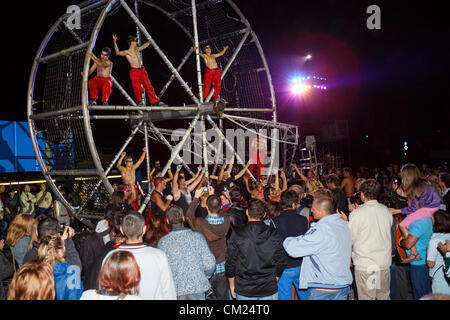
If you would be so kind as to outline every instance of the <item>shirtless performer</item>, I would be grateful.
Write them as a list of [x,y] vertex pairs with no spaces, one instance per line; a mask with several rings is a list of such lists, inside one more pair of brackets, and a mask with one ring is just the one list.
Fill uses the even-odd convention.
[[344,168],[343,171],[344,178],[341,184],[340,188],[344,190],[347,198],[349,198],[354,194],[355,190],[355,180],[353,176],[350,168]]
[[[262,174],[263,176],[264,162],[265,154],[267,150],[267,141],[265,137],[258,136],[251,141],[250,150],[250,162],[251,164],[249,168],[249,170],[253,175],[253,171],[256,163],[257,169],[257,180],[258,178],[258,181]],[[246,174],[246,177],[249,178],[249,174]]]
[[[205,53],[199,53],[200,57],[203,58],[206,68],[203,84],[203,99],[205,100],[208,96],[210,92],[211,82],[213,83],[214,91],[214,99],[218,100],[219,95],[221,88],[221,76],[222,70],[217,66],[216,58],[220,57],[226,52],[229,47],[225,46],[223,50],[216,54],[211,54],[211,47],[209,44],[204,47]],[[194,47],[194,50],[197,51],[198,47]]]
[[131,68],[130,73],[130,77],[132,85],[138,104],[139,105],[145,105],[142,96],[144,91],[143,86],[152,106],[158,106],[167,105],[161,102],[157,96],[146,71],[142,64],[139,52],[145,49],[150,45],[150,41],[147,42],[140,46],[137,45],[137,37],[133,36],[128,36],[128,42],[129,46],[128,50],[120,51],[117,44],[118,35],[113,34],[113,38],[115,53],[120,56],[125,56],[129,63]]
[[[144,160],[146,155],[146,148],[142,148],[143,152],[137,163],[133,164],[133,160],[131,156],[127,156],[125,151],[121,154],[116,167],[121,174],[122,178],[122,183],[127,186],[129,185],[133,186],[137,195],[138,192],[135,180],[135,171],[141,164]],[[133,203],[133,207],[136,212],[139,208],[139,203],[137,197]],[[121,165],[125,158],[125,167]]]
[[113,63],[109,59],[112,50],[108,47],[104,47],[101,52],[101,56],[100,59],[96,58],[92,53],[85,54],[92,59],[94,63],[90,69],[88,75],[89,77],[97,68],[97,75],[88,82],[91,100],[89,101],[89,105],[97,105],[96,101],[98,98],[98,91],[102,89],[102,105],[108,105],[108,101],[110,96],[112,92],[112,87],[113,83],[111,78],[111,74]]

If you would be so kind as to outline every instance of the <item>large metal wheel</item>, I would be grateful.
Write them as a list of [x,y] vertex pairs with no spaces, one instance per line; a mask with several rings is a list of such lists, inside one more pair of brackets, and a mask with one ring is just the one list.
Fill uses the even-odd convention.
[[[297,127],[277,122],[276,103],[269,69],[263,51],[256,35],[238,7],[230,0],[207,0],[203,1],[187,0],[99,0],[79,3],[79,24],[75,29],[70,23],[73,15],[66,13],[61,16],[46,34],[36,54],[31,71],[28,88],[27,105],[28,121],[34,150],[41,169],[51,189],[72,215],[91,228],[90,216],[101,213],[113,188],[108,178],[121,154],[134,139],[140,139],[148,147],[151,139],[168,147],[171,153],[170,160],[164,165],[163,176],[174,161],[182,164],[188,172],[192,173],[190,164],[180,158],[180,152],[191,138],[200,135],[201,147],[193,146],[192,153],[198,157],[214,171],[224,158],[218,156],[229,150],[236,154],[234,144],[227,140],[224,133],[227,128],[241,128],[269,139],[273,160],[275,153],[282,154],[283,167],[293,159],[298,143]],[[139,41],[151,40],[151,47],[167,68],[167,78],[154,81],[165,84],[157,95],[170,105],[161,107],[138,106],[123,84],[127,79],[115,77],[113,72],[114,93],[122,102],[107,106],[89,106],[88,71],[92,62],[85,53],[93,52],[102,29],[105,24],[120,24],[115,20],[119,14],[126,15],[137,29],[126,32],[136,32]],[[213,49],[219,51],[226,45],[231,46],[221,60],[222,82],[221,101],[210,103],[212,92],[203,102],[200,58],[192,48],[209,42]],[[145,26],[153,14],[162,15],[179,30],[185,39],[177,49],[185,53],[179,61],[167,56]],[[99,122],[128,127],[128,137],[118,143],[112,159],[101,159],[99,149],[101,142],[96,140],[95,127]],[[58,181],[74,181],[81,186],[82,202],[79,208],[73,208],[57,187]],[[176,145],[168,138],[174,135],[173,128],[166,120],[185,119],[187,129],[178,133],[180,140]],[[46,139],[46,150],[39,149],[36,138],[37,133],[42,131]],[[208,130],[216,133],[221,143],[211,145],[206,136]],[[166,98],[165,93],[174,86],[180,93]],[[153,25],[151,33],[162,33],[167,32]],[[151,151],[146,161],[147,175],[150,168]],[[126,64],[125,60],[121,61],[112,54],[115,64]],[[141,208],[142,213],[149,199],[148,195]],[[238,158],[238,163],[244,163],[246,159]],[[277,165],[271,160],[270,167]]]

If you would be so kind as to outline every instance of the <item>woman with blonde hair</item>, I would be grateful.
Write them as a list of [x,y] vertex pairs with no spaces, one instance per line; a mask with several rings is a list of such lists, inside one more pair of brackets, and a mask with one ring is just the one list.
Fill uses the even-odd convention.
[[133,254],[128,251],[114,251],[106,260],[101,269],[98,279],[98,290],[88,290],[83,293],[80,300],[142,300],[137,294],[139,293],[139,284],[141,276],[139,267]]
[[54,278],[50,264],[35,261],[24,264],[15,274],[9,286],[8,295],[7,300],[55,300],[55,291]]
[[34,224],[34,219],[31,215],[27,214],[18,214],[12,221],[8,229],[6,239],[6,243],[12,250],[13,256],[19,267],[23,266],[23,260],[27,252],[31,237],[33,222]]
[[38,251],[38,256],[37,260],[44,263],[48,263],[52,267],[54,278],[55,286],[56,300],[79,300],[84,290],[80,275],[80,271],[78,267],[69,265],[65,260],[65,251],[64,240],[67,236],[67,228],[61,237],[60,234],[58,234],[47,236],[41,239]]

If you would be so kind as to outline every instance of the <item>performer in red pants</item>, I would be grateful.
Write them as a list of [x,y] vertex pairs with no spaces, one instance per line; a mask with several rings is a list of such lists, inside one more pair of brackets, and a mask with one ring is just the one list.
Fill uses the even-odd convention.
[[89,105],[96,105],[96,101],[98,98],[98,91],[102,89],[102,104],[107,105],[110,96],[112,92],[112,84],[111,73],[113,64],[109,59],[112,50],[108,47],[104,47],[102,50],[100,59],[96,58],[92,53],[87,53],[87,56],[91,58],[95,62],[92,66],[89,71],[89,77],[97,68],[97,75],[88,82],[90,94],[90,98]]
[[[263,171],[264,167],[264,163],[265,153],[267,149],[267,143],[266,139],[258,136],[258,137],[252,140],[250,150],[250,157],[249,162],[251,163],[249,167],[249,171],[253,174],[253,171],[256,164],[257,167],[257,180],[259,180],[260,176],[264,175]],[[248,179],[250,178],[248,174],[245,175]]]
[[150,45],[150,41],[140,46],[137,45],[138,42],[137,37],[129,35],[128,42],[129,48],[121,52],[118,47],[117,42],[118,37],[114,33],[113,38],[115,52],[117,55],[126,57],[129,63],[131,68],[130,73],[130,78],[132,82],[132,86],[136,97],[136,99],[139,105],[143,105],[142,93],[145,91],[146,92],[150,102],[154,106],[161,106],[165,104],[159,100],[152,85],[150,81],[147,73],[141,62],[140,56],[139,52],[146,48]]
[[[219,95],[221,88],[221,75],[222,71],[217,64],[216,59],[224,54],[227,50],[229,46],[225,46],[222,51],[216,54],[211,54],[211,47],[209,44],[204,47],[205,53],[199,53],[200,57],[202,57],[206,66],[206,69],[204,77],[203,86],[203,98],[205,101],[210,93],[211,82],[213,83],[214,93],[214,99],[218,100]],[[194,47],[194,50],[197,51],[198,47]]]

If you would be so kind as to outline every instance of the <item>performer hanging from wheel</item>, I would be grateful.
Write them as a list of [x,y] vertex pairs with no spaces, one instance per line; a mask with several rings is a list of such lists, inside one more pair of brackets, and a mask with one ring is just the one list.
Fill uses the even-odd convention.
[[[265,137],[258,136],[251,141],[250,150],[250,156],[249,161],[250,165],[249,170],[253,175],[253,171],[256,163],[257,169],[257,180],[263,175],[264,163],[265,154],[267,150],[267,141]],[[246,174],[247,179],[251,178]]]
[[97,69],[97,75],[89,80],[88,85],[89,85],[90,97],[89,105],[96,105],[98,97],[98,91],[102,89],[102,105],[108,105],[108,101],[110,96],[112,92],[112,87],[113,83],[111,78],[111,74],[113,63],[109,59],[112,50],[108,47],[104,47],[101,52],[101,56],[100,59],[96,58],[92,53],[85,54],[92,59],[94,63],[90,69],[88,75],[89,77]]
[[[206,66],[206,68],[203,83],[203,98],[205,101],[210,93],[211,82],[213,83],[214,93],[213,98],[218,101],[219,94],[221,89],[221,76],[222,70],[217,66],[216,58],[220,57],[226,52],[229,47],[225,46],[221,52],[215,54],[211,54],[211,47],[208,43],[204,48],[205,53],[199,53],[200,57],[202,57]],[[198,47],[194,47],[194,50],[197,51]]]
[[150,41],[147,42],[140,46],[137,45],[138,41],[137,37],[133,36],[128,36],[128,42],[129,46],[128,50],[120,51],[117,44],[118,35],[113,34],[113,38],[115,53],[120,56],[125,56],[129,63],[131,68],[130,73],[130,77],[132,85],[138,104],[139,105],[144,105],[144,102],[142,98],[142,94],[144,93],[144,88],[147,95],[152,106],[158,106],[167,105],[162,102],[158,98],[152,85],[149,79],[147,72],[143,66],[141,61],[139,52],[145,49],[150,45]]
[[[146,155],[146,148],[142,148],[143,152],[141,156],[137,162],[133,165],[133,158],[125,153],[124,151],[121,155],[116,166],[121,174],[122,178],[122,183],[125,185],[130,185],[134,187],[136,194],[136,198],[132,205],[135,211],[139,210],[138,191],[136,184],[135,171],[141,164],[144,160]],[[123,160],[125,160],[125,167],[121,165]]]

